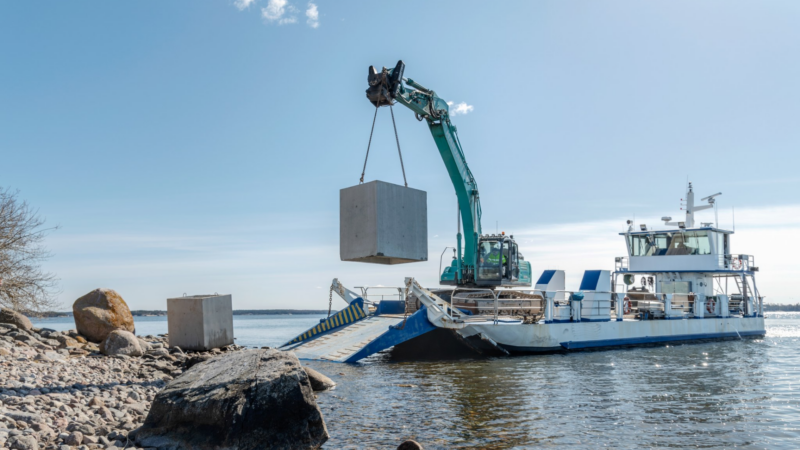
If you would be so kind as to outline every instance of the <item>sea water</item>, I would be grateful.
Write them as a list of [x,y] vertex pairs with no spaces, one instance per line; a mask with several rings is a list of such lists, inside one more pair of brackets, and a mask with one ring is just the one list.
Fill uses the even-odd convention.
[[[795,449],[800,447],[800,313],[768,313],[765,338],[546,355],[436,362],[392,362],[386,354],[378,354],[357,365],[315,362],[308,363],[339,383],[335,390],[319,393],[318,400],[331,437],[323,448],[395,448],[403,440],[412,438],[429,448],[498,449],[551,447],[572,448],[742,448]],[[319,322],[320,315],[271,316],[234,316],[234,328],[238,344],[252,347],[277,346]],[[166,317],[135,318],[138,335],[166,333]],[[70,317],[35,321],[36,326],[63,330],[75,327]]]

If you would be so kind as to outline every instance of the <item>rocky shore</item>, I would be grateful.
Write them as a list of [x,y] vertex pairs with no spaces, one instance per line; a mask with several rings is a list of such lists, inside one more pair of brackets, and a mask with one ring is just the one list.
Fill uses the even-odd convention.
[[85,339],[74,330],[63,332],[53,330],[21,327],[8,323],[0,323],[0,448],[19,449],[110,449],[137,448],[128,434],[142,425],[156,395],[167,383],[193,365],[224,353],[244,349],[235,345],[207,352],[186,353],[178,348],[169,349],[165,336],[137,336],[143,356],[103,355],[98,345]]

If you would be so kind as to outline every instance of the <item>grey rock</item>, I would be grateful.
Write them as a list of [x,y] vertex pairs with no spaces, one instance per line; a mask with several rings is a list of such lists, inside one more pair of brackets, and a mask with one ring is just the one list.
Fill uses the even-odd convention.
[[268,446],[275,449],[319,448],[328,438],[324,421],[316,404],[308,377],[294,354],[274,350],[251,350],[227,354],[197,365],[169,383],[156,396],[144,424],[136,433],[136,444],[141,447],[173,447],[197,450],[231,448],[242,450],[259,449]]
[[77,446],[82,444],[83,440],[83,435],[80,431],[76,431],[71,433],[64,439],[64,443],[71,446]]
[[22,435],[20,436],[13,436],[8,439],[7,444],[11,449],[24,450],[39,450],[39,445],[35,437],[28,435]]
[[79,347],[81,345],[78,341],[71,337],[66,335],[59,335],[54,338],[59,344],[58,346],[61,348],[75,347]]
[[60,346],[60,342],[58,340],[54,339],[43,339],[42,342],[43,343],[46,345],[56,348],[57,348]]
[[100,348],[101,353],[112,356],[114,355],[141,356],[143,353],[136,336],[130,332],[122,330],[114,330],[108,334],[107,338],[101,343]]
[[83,435],[95,435],[95,429],[91,425],[80,423],[72,423],[67,429],[67,431],[75,432],[79,432]]
[[12,310],[3,307],[0,311],[0,323],[3,323],[15,325],[17,328],[22,329],[27,331],[33,328],[31,321],[25,316],[19,313]]
[[336,386],[336,384],[333,380],[310,367],[305,366],[303,367],[306,372],[308,376],[313,390],[316,391],[322,391],[330,389]]
[[157,347],[159,348],[154,348],[146,353],[150,354],[148,355],[159,356],[165,356],[169,355],[169,351],[166,349],[162,347]]
[[69,358],[65,355],[55,351],[48,350],[43,352],[39,353],[35,359],[39,360],[52,361],[63,361]]
[[28,423],[38,423],[44,421],[41,415],[35,413],[31,413],[20,411],[5,409],[0,409],[0,414],[16,421],[20,421]]
[[142,350],[142,351],[146,353],[152,349],[152,345],[143,339],[137,337],[137,339]]

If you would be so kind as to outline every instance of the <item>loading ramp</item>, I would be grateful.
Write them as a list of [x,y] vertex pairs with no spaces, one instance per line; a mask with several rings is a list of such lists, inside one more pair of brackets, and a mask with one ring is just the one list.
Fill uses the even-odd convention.
[[[310,338],[298,341],[294,339],[280,349],[294,352],[300,360],[312,360],[353,363],[371,355],[399,344],[436,329],[428,320],[425,306],[424,307],[409,316],[394,314],[366,316],[356,321],[349,323],[326,332],[319,333]],[[320,325],[324,328],[324,322]],[[302,335],[308,335],[308,331]]]

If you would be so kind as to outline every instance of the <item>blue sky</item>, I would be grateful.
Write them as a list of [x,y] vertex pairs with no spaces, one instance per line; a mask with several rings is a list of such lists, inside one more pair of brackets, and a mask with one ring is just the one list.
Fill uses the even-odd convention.
[[[201,2],[2,2],[0,12],[0,186],[16,189],[58,229],[46,241],[55,255],[45,266],[61,278],[61,300],[67,309],[75,298],[97,287],[116,288],[135,309],[165,308],[165,299],[185,293],[231,292],[236,308],[325,308],[330,279],[337,276],[347,285],[399,285],[407,275],[434,285],[442,248],[455,242],[455,204],[453,190],[426,126],[405,109],[395,111],[410,186],[428,191],[430,262],[390,267],[338,261],[338,190],[358,183],[373,112],[365,97],[367,67],[406,62],[406,73],[447,100],[472,106],[472,111],[454,117],[467,158],[481,188],[485,230],[499,228],[519,237],[535,271],[563,267],[574,284],[584,269],[613,268],[613,257],[625,252],[620,232],[626,218],[676,217],[687,176],[701,196],[720,191],[720,226],[730,226],[730,206],[736,206],[737,231],[732,250],[756,255],[761,271],[760,288],[770,301],[800,301],[791,282],[798,270],[800,115],[800,3],[791,1],[525,2],[413,2],[398,3],[258,0],[246,3],[225,0]],[[388,111],[380,111],[366,178],[402,182]]]

